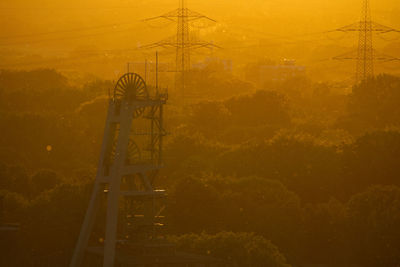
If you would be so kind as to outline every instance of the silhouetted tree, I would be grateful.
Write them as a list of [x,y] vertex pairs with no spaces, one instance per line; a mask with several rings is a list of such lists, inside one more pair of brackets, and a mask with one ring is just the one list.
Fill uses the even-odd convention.
[[347,191],[349,195],[365,190],[369,186],[378,184],[387,185],[400,185],[400,182],[398,178],[400,174],[399,161],[400,163],[400,133],[396,131],[379,131],[366,134],[357,139],[355,142],[345,147],[343,157],[343,167],[346,178],[348,180],[347,185],[343,190]]
[[393,186],[375,186],[362,193],[356,195],[352,197],[348,204],[349,227],[348,238],[351,243],[350,247],[354,256],[353,260],[365,266],[398,266],[400,259],[400,188]]
[[307,263],[312,263],[316,264],[321,263],[334,264],[338,264],[338,265],[347,263],[349,259],[348,257],[351,253],[351,247],[348,246],[347,238],[347,209],[346,205],[334,199],[332,199],[325,203],[309,204],[305,206],[304,213],[304,236],[302,240],[303,244],[300,249],[301,261]]
[[175,236],[169,237],[169,240],[177,244],[178,248],[183,250],[212,256],[223,260],[231,266],[257,266],[286,267],[290,266],[287,262],[284,256],[280,253],[278,248],[272,243],[261,236],[249,233],[220,232],[214,235],[200,234],[201,235],[190,234],[179,236]]
[[398,77],[387,75],[380,75],[375,78],[369,79],[354,87],[352,93],[349,98],[348,108],[348,115],[339,121],[339,125],[356,133],[365,132],[366,130],[377,129],[382,129],[389,126],[399,126],[400,122],[400,78]]
[[55,187],[61,182],[60,178],[58,176],[54,171],[48,170],[41,170],[34,174],[31,178],[32,194],[36,196],[43,192],[51,189]]

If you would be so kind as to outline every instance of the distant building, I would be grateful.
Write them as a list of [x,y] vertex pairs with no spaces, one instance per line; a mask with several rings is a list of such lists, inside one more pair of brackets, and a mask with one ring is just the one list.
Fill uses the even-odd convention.
[[274,65],[260,65],[259,70],[258,81],[260,85],[262,85],[267,82],[276,81],[283,81],[291,78],[305,75],[306,67],[304,66],[296,65],[296,61],[292,59],[284,59],[280,64]]
[[222,66],[223,70],[227,72],[232,72],[233,68],[232,60],[225,59],[221,59],[216,57],[207,57],[201,62],[195,63],[191,65],[192,69],[195,70],[202,70],[210,66]]

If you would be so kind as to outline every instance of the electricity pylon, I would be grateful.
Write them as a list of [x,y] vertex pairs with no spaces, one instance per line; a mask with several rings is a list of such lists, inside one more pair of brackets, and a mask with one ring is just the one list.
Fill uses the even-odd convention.
[[373,41],[373,33],[382,34],[392,32],[400,32],[400,31],[380,24],[372,21],[370,7],[370,0],[363,0],[363,7],[360,22],[342,27],[336,30],[342,32],[359,32],[358,46],[358,50],[338,56],[334,57],[334,59],[343,60],[356,60],[356,82],[359,83],[369,78],[374,76],[374,60],[387,61],[399,60],[396,58],[381,54],[374,50]]
[[166,19],[175,22],[177,25],[177,31],[176,35],[152,44],[142,46],[142,48],[154,48],[158,47],[167,48],[176,48],[176,78],[175,85],[178,90],[180,90],[180,95],[182,102],[184,102],[185,94],[185,86],[186,84],[185,75],[190,69],[190,64],[191,50],[202,48],[210,48],[219,47],[212,43],[199,40],[192,34],[191,35],[190,23],[196,20],[205,19],[216,23],[216,21],[206,16],[187,8],[186,0],[180,0],[180,4],[179,8],[163,15],[146,19],[145,21],[148,21],[158,19]]

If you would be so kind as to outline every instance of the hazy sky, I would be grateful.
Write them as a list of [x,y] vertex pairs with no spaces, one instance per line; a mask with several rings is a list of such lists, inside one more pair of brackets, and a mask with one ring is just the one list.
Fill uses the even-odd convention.
[[[85,25],[98,25],[105,22],[110,23],[133,22],[149,16],[157,15],[176,8],[179,1],[175,0],[72,0],[68,1],[54,0],[2,0],[0,4],[1,20],[2,26],[0,30],[3,36],[15,32],[22,33],[40,31],[48,29],[56,30]],[[266,0],[189,0],[188,4],[190,8],[206,14],[216,19],[222,23],[234,19],[238,19],[237,23],[250,26],[258,22],[266,29],[279,32],[286,31],[290,34],[293,31],[320,29],[329,28],[356,21],[360,15],[361,0]],[[376,0],[371,2],[374,19],[385,23],[400,27],[400,19],[398,15],[400,8],[398,0]]]
[[[41,55],[64,55],[75,50],[133,49],[143,44],[154,42],[175,34],[176,25],[161,21],[145,24],[141,20],[145,18],[160,15],[177,8],[179,0],[71,0],[67,1],[55,0],[0,0],[0,52],[4,54],[17,49]],[[219,22],[207,30],[199,31],[200,35],[226,48],[223,52],[226,57],[234,57],[237,52],[229,49],[240,46],[265,45],[265,51],[257,51],[256,58],[261,54],[266,57],[272,56],[300,58],[313,54],[315,49],[323,50],[321,46],[330,47],[338,53],[344,51],[354,44],[357,36],[349,35],[343,40],[335,42],[322,36],[306,35],[310,33],[325,31],[356,22],[360,18],[362,0],[201,0],[188,0],[188,7],[213,18]],[[400,29],[400,6],[398,0],[371,0],[373,19],[383,24]],[[296,46],[284,47],[282,43],[299,42]],[[388,43],[381,43],[383,48]]]

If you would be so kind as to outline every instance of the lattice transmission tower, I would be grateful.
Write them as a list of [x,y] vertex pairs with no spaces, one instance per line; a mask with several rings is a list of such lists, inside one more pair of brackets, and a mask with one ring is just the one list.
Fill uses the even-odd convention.
[[216,22],[215,20],[197,12],[191,10],[187,8],[187,0],[180,0],[179,8],[160,16],[145,19],[145,21],[149,21],[159,19],[164,19],[172,21],[177,24],[177,28],[176,35],[149,45],[142,46],[142,48],[155,48],[159,47],[164,48],[176,48],[176,76],[175,83],[176,89],[180,91],[179,94],[183,103],[185,96],[185,90],[186,82],[185,75],[190,69],[191,63],[190,59],[192,50],[200,48],[216,48],[218,46],[210,42],[199,40],[192,32],[190,24],[194,21],[202,19],[208,20],[212,22]]
[[382,34],[393,32],[400,32],[400,31],[380,24],[372,21],[370,5],[370,0],[363,0],[363,4],[361,18],[359,22],[339,28],[335,31],[346,32],[358,32],[359,36],[358,43],[358,50],[335,57],[334,59],[341,60],[356,60],[356,82],[359,83],[369,78],[374,76],[374,61],[378,60],[381,61],[389,61],[398,60],[398,59],[390,56],[381,54],[374,50],[373,39],[373,33]]

